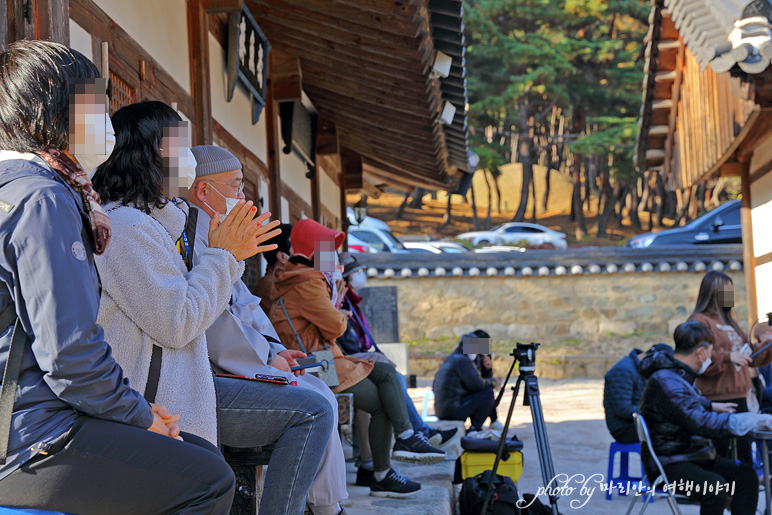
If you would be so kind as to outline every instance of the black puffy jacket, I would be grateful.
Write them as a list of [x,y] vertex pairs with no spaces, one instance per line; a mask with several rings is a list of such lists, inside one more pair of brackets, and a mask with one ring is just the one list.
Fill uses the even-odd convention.
[[607,427],[613,436],[633,426],[633,414],[637,413],[641,398],[646,382],[639,370],[641,359],[637,356],[643,352],[635,348],[631,353],[616,364],[605,374],[603,402]]
[[[639,411],[648,425],[654,451],[664,465],[681,461],[687,461],[689,452],[695,450],[693,436],[712,438],[729,435],[729,422],[730,414],[711,412],[711,402],[700,394],[694,383],[697,375],[693,369],[675,358],[673,351],[668,349],[656,351],[645,356],[641,361],[640,370],[643,376],[648,378],[643,394]],[[651,476],[654,466],[648,449],[642,448],[642,456],[647,474]]]
[[445,360],[436,374],[433,384],[433,391],[435,395],[434,405],[436,415],[440,418],[451,417],[460,404],[463,397],[480,391],[495,384],[495,378],[482,378],[475,363],[467,355],[463,354],[461,342],[457,349],[449,356]]

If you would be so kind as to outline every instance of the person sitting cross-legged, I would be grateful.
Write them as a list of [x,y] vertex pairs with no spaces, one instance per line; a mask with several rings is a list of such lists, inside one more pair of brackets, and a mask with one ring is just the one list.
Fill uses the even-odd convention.
[[[752,466],[727,459],[716,455],[711,438],[734,435],[740,436],[761,425],[768,426],[772,420],[771,416],[748,413],[732,413],[737,406],[732,403],[713,403],[701,395],[694,385],[696,378],[710,366],[714,337],[708,326],[698,321],[688,321],[678,326],[674,332],[675,352],[669,349],[656,350],[646,355],[641,362],[641,373],[648,379],[641,400],[640,411],[649,429],[653,450],[658,457],[671,484],[679,484],[675,492],[699,499],[701,506],[700,515],[719,515],[723,513],[730,490],[732,490],[731,514],[736,515],[751,515],[755,513],[758,499],[758,478]],[[652,481],[658,474],[648,446],[642,446],[641,453],[645,472]],[[686,490],[686,481],[701,487]]]

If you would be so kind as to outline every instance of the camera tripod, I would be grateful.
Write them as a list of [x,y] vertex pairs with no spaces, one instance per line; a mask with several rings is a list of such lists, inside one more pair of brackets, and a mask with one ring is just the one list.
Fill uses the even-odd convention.
[[516,384],[512,387],[513,395],[509,409],[492,471],[491,478],[481,511],[481,515],[487,515],[494,485],[493,483],[507,439],[507,433],[521,385],[525,382],[525,389],[523,405],[530,407],[542,478],[547,492],[553,515],[558,515],[557,501],[558,496],[553,494],[550,486],[555,477],[554,468],[539,393],[538,379],[535,374],[535,353],[539,343],[522,344],[518,342],[516,347],[511,354],[513,361],[495,404],[496,408],[500,404],[507,384],[516,364],[519,363],[519,374]]

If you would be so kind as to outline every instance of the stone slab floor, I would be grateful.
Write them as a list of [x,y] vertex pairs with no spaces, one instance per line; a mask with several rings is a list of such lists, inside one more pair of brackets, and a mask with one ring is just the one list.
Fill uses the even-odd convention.
[[[609,444],[612,440],[605,426],[602,404],[603,380],[589,379],[558,380],[539,379],[541,398],[556,474],[606,475]],[[368,514],[424,514],[447,513],[447,491],[442,485],[446,484],[445,476],[453,473],[450,461],[430,467],[422,467],[398,465],[399,470],[419,480],[433,474],[433,481],[423,481],[430,484],[420,496],[408,501],[376,499],[367,496],[367,489],[351,486],[349,490],[354,504],[348,511],[351,515]],[[518,483],[520,492],[536,492],[542,482],[529,408],[522,406],[522,390],[513,415],[512,430],[525,444],[523,474]],[[606,501],[604,492],[597,490],[590,495],[580,495],[578,489],[574,494],[560,499],[558,503],[561,514],[622,515],[627,511],[629,501],[627,497],[616,497],[611,501]],[[430,388],[430,381],[419,381],[419,388],[409,390],[420,413],[425,392]],[[646,509],[647,515],[663,515],[672,513],[665,500],[657,500]],[[503,423],[511,398],[509,388],[499,409],[499,417]],[[698,515],[698,507],[681,505],[682,515]],[[350,464],[350,481],[353,485],[353,465]],[[639,511],[643,503],[637,503],[634,513]],[[763,494],[758,507],[763,508]]]

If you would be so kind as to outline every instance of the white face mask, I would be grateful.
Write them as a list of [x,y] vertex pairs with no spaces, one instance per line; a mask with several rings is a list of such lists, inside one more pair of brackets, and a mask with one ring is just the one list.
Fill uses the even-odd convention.
[[110,119],[109,115],[105,113],[105,155],[95,155],[75,154],[74,156],[84,171],[88,173],[89,179],[92,179],[97,167],[105,162],[111,154],[115,146],[115,132]]
[[184,164],[180,166],[179,176],[183,177],[187,176],[188,181],[187,185],[187,189],[191,188],[196,178],[196,169],[197,163],[193,154],[190,148],[187,148],[187,158]]
[[367,278],[363,270],[355,272],[351,275],[349,279],[349,283],[355,290],[364,287],[366,283]]
[[712,363],[712,359],[709,357],[701,364],[700,368],[697,373],[698,375],[702,375]]
[[477,355],[478,354],[467,354],[467,356],[470,360],[474,361],[476,359]]
[[[239,199],[230,198],[225,196],[210,183],[209,184],[213,190],[219,194],[225,201],[226,206],[226,210],[225,214],[221,216],[221,221],[225,219],[236,205],[239,201]],[[217,212],[212,207],[205,203],[212,211]]]
[[335,268],[333,272],[332,273],[332,277],[333,281],[338,281],[343,279],[339,259],[337,252],[335,254]]

